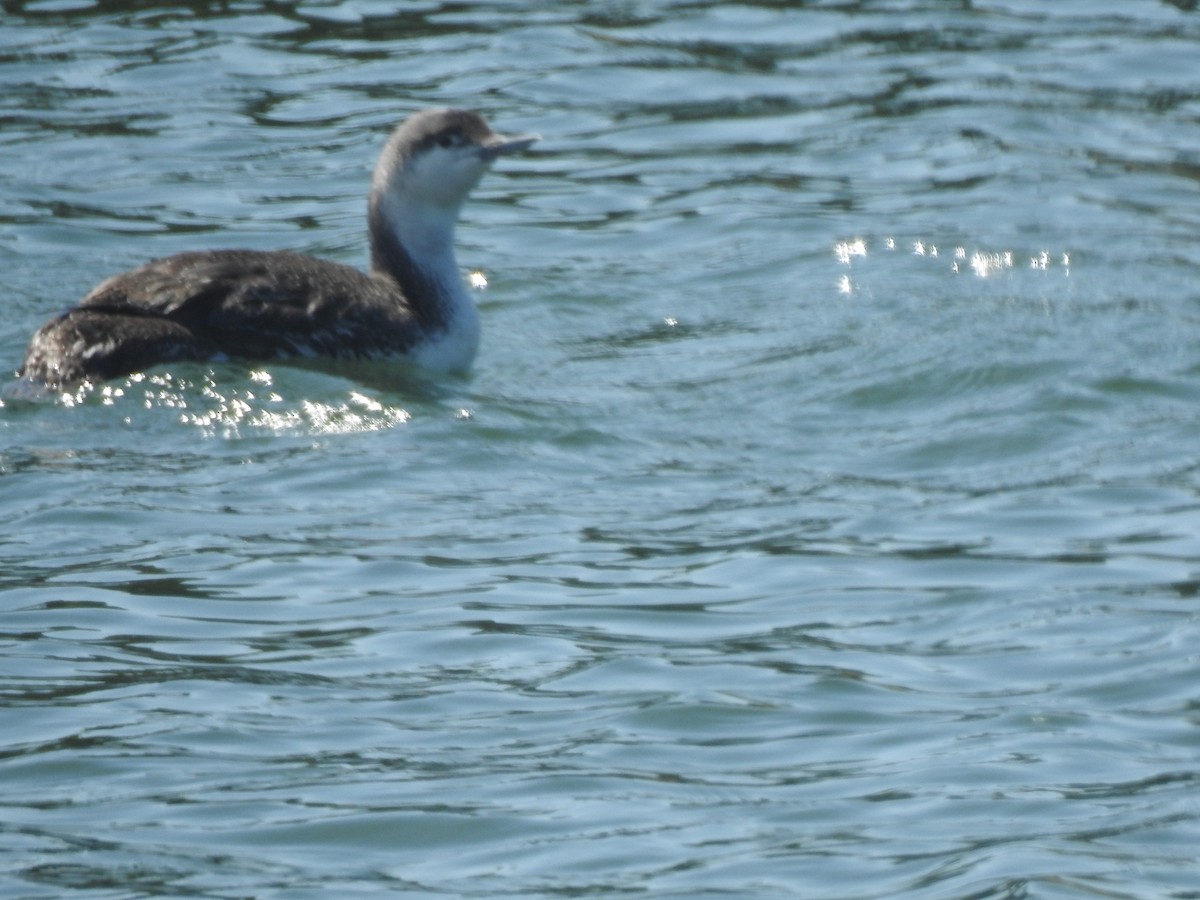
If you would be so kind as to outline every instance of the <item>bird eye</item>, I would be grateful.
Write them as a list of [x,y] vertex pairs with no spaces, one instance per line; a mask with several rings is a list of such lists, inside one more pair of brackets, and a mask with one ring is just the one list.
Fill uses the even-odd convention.
[[437,142],[439,146],[445,149],[449,149],[457,145],[457,142],[454,135],[450,134],[443,134],[438,138]]

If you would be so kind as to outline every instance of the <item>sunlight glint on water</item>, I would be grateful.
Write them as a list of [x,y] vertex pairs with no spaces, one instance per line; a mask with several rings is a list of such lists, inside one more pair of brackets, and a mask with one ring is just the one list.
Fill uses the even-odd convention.
[[1183,898],[1196,896],[1200,607],[1200,335],[1198,331],[1195,60],[1200,17],[1186,2],[729,4],[399,4],[337,3],[186,5],[8,3],[0,33],[0,252],[6,279],[0,350],[15,370],[32,330],[108,275],[158,256],[202,248],[292,249],[359,266],[367,259],[363,203],[374,157],[394,122],[419,106],[474,105],[502,130],[543,134],[533,151],[492,171],[464,209],[457,254],[481,307],[483,348],[469,377],[436,379],[387,367],[303,367],[264,362],[169,366],[53,399],[6,394],[0,412],[0,896],[20,900],[194,897],[294,900],[339,897]]

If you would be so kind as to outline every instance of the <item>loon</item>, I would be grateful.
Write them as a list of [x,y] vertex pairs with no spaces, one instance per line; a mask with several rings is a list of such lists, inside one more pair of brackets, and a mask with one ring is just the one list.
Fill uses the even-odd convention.
[[375,168],[369,196],[370,272],[288,251],[227,250],[187,252],[159,259],[102,281],[74,307],[43,325],[34,335],[17,376],[26,382],[54,389],[136,373],[155,365],[183,360],[313,358],[402,358],[433,371],[464,371],[472,364],[480,338],[479,314],[458,270],[452,241],[459,211],[469,192],[497,157],[527,149],[538,135],[499,135],[477,113],[461,109],[429,109],[412,114],[391,133]]

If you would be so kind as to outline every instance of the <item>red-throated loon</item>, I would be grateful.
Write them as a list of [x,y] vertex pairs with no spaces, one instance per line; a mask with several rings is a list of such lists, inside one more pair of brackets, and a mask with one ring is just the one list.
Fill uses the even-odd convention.
[[458,108],[419,111],[397,127],[385,145],[374,172],[368,204],[371,272],[291,252],[236,250],[190,252],[157,260],[103,281],[76,306],[41,327],[32,339],[18,377],[54,388],[117,377],[170,361],[230,358],[260,360],[294,357],[370,358],[399,357],[438,371],[466,370],[475,356],[480,336],[479,314],[458,270],[452,245],[459,208],[496,157],[525,149],[538,139],[535,135],[504,136],[494,133],[479,114]]

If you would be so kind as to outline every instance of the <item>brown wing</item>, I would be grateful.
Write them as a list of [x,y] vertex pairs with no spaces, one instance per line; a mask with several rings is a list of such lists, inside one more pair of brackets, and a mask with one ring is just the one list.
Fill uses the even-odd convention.
[[291,253],[246,251],[184,253],[152,262],[102,282],[76,307],[46,325],[34,336],[20,374],[52,384],[110,378],[172,360],[223,357],[261,359],[295,356],[354,357],[404,353],[421,333],[395,282],[331,262]]

